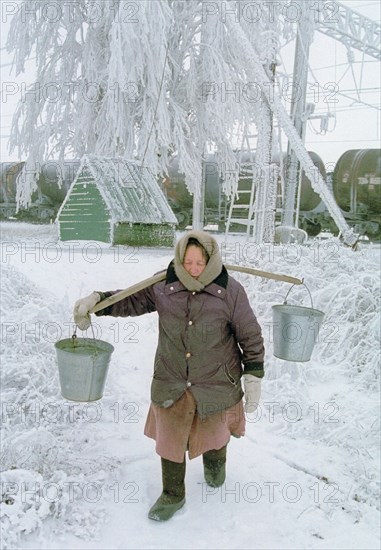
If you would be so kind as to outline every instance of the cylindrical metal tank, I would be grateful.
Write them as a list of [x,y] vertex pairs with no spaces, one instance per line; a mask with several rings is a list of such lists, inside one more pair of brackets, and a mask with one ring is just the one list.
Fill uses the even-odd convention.
[[21,171],[24,165],[24,162],[2,162],[1,165],[0,203],[16,203],[16,180],[18,175]]
[[333,190],[335,198],[338,204],[344,211],[354,213],[361,212],[365,212],[377,214],[381,214],[381,149],[357,149],[355,150],[349,150],[342,154],[337,163],[333,175]]
[[[66,160],[62,162],[55,161],[53,160],[44,162],[41,167],[41,171],[38,181],[38,189],[40,194],[48,198],[52,204],[56,204],[61,205],[66,196],[67,192],[77,173],[80,163],[78,159]],[[59,180],[61,180],[61,185],[59,185]]]
[[[166,195],[172,207],[178,212],[181,210],[184,212],[183,217],[185,217],[185,210],[192,210],[193,199],[186,187],[184,174],[179,173],[179,164],[178,157],[174,157],[170,164],[168,177],[164,179],[163,184]],[[210,153],[203,163],[203,171],[205,179],[205,207],[213,210],[217,213],[222,200],[222,186],[221,179],[218,168],[217,156]],[[237,162],[241,164],[240,183],[240,190],[250,191],[252,185],[253,171],[254,169],[254,178],[257,170],[258,179],[260,175],[260,168],[255,165],[255,155],[247,151],[237,152]],[[317,207],[321,201],[320,197],[313,189],[310,181],[302,171],[301,190],[300,211],[310,211]],[[326,173],[324,164],[321,158],[315,152],[309,152],[310,157],[315,165],[319,170],[324,179],[326,179]],[[237,199],[237,204],[246,203],[248,199],[248,195],[242,195]],[[283,159],[284,169],[286,170],[287,157],[285,153]],[[273,163],[279,163],[279,155],[273,158]]]
[[185,184],[185,175],[179,172],[179,160],[177,156],[171,160],[168,170],[168,176],[163,181],[163,185],[166,196],[171,204],[179,208],[192,208],[192,197]]
[[[178,157],[174,157],[170,164],[168,172],[168,177],[164,179],[163,184],[166,195],[170,202],[181,208],[192,208],[193,202],[193,197],[189,192],[186,186],[184,174],[179,172],[179,164]],[[208,155],[203,164],[203,172],[205,180],[205,207],[218,207],[220,188],[220,180],[217,161],[214,155]]]
[[[37,184],[38,189],[32,194],[32,202],[38,201],[43,196],[47,197],[51,203],[60,205],[63,201],[70,185],[74,179],[80,164],[79,159],[73,160],[66,160],[62,163],[53,160],[44,162],[41,166],[41,170]],[[16,203],[16,180],[23,167],[26,162],[3,162],[1,166],[0,202]],[[58,184],[60,178],[62,181],[61,185]]]
[[[300,205],[299,207],[300,211],[310,211],[317,207],[320,204],[321,200],[320,196],[314,191],[310,179],[306,175],[303,169],[302,171],[301,182]],[[312,151],[308,151],[309,156],[319,171],[325,181],[327,176],[324,164],[319,155]],[[287,174],[287,154],[285,152],[283,156],[284,178]],[[279,163],[279,155],[275,155],[273,159],[273,163]]]
[[221,195],[221,183],[218,163],[215,155],[212,154],[208,155],[203,163],[203,172],[205,180],[205,206],[208,208],[218,209],[220,203]]
[[[308,178],[303,169],[302,174],[301,183],[300,206],[300,211],[310,211],[317,207],[321,201],[321,197],[314,190],[311,183],[310,179]],[[325,181],[327,176],[325,167],[323,162],[319,155],[311,151],[308,151],[310,157],[314,164],[317,168]]]
[[25,162],[6,162],[1,164],[0,209],[0,218],[7,219],[13,218],[46,222],[54,217],[62,203],[73,180],[74,180],[80,164],[80,160],[76,159],[70,160],[65,159],[62,163],[54,160],[42,162],[39,177],[37,183],[37,189],[32,193],[31,200],[31,204],[26,208],[22,208],[16,213],[17,178],[23,169]]

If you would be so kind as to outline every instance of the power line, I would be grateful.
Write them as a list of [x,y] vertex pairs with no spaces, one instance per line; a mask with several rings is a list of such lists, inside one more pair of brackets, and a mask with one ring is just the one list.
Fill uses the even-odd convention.
[[376,106],[376,107],[357,98],[354,98],[343,93],[339,92],[338,93],[338,94],[349,99],[355,103],[360,103],[369,107],[377,110],[381,110],[380,106]]
[[377,0],[377,1],[366,4],[364,4],[362,3],[356,6],[352,6],[355,8],[364,7],[374,6],[379,5],[379,1]]
[[[335,113],[340,113],[358,111],[363,111],[369,109],[365,106],[355,106],[351,107],[349,106],[347,107],[337,108],[335,109]],[[313,112],[316,114],[326,114],[327,110],[322,108],[315,111]]]
[[[347,61],[346,63],[342,63],[338,64],[315,68],[314,71],[332,69],[330,68],[335,68],[348,65]],[[362,61],[354,61],[351,63],[356,64],[375,63],[379,63],[379,61],[377,60],[366,60]]]
[[[379,93],[381,88],[380,87],[374,88],[362,88],[359,90],[363,93]],[[353,88],[349,88],[347,89],[341,89],[341,92],[352,92],[357,90]]]
[[380,139],[375,138],[373,139],[362,139],[344,140],[340,139],[336,140],[324,140],[324,139],[316,141],[311,140],[307,140],[306,142],[307,144],[316,143],[322,144],[331,143],[349,143],[370,142],[379,142],[381,146],[381,144]]
[[[327,95],[327,101],[323,101],[326,103],[333,103],[333,98],[336,92],[337,93],[343,95],[344,95],[344,92],[352,93],[356,90],[343,90],[341,91],[336,91],[338,92],[333,91],[331,92],[325,91]],[[314,99],[315,95],[316,94],[312,91],[306,93],[306,96],[310,98],[313,97]],[[380,92],[379,90],[375,90],[374,94],[375,93],[379,94]],[[372,93],[373,92],[366,92],[366,95],[368,95]],[[332,94],[332,98],[330,102],[329,100],[329,96],[331,96]],[[315,103],[319,103],[319,100],[315,101],[313,102]],[[375,100],[377,98],[369,98],[371,101],[371,99]],[[324,95],[322,91],[321,93],[322,97]],[[356,98],[356,101],[358,101],[358,98]],[[379,103],[378,101],[377,106]]]

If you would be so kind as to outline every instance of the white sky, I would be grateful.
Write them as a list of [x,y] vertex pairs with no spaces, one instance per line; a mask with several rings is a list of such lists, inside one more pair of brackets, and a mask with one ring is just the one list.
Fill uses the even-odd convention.
[[[306,134],[306,147],[320,155],[325,165],[336,162],[341,154],[348,149],[377,148],[381,147],[380,128],[381,123],[380,115],[381,64],[370,56],[364,56],[365,63],[361,63],[363,56],[361,52],[353,50],[354,58],[352,66],[348,63],[346,46],[320,33],[316,32],[310,51],[309,96],[307,100],[315,104],[315,115],[329,112],[336,115],[329,119],[328,130],[324,135],[320,134],[320,118],[309,121]],[[1,0],[1,70],[2,92],[6,82],[16,83],[19,90],[22,82],[30,83],[35,75],[33,59],[29,62],[27,74],[15,78],[14,73],[10,74],[11,58],[4,49],[10,18],[7,14],[16,3],[15,1]],[[14,152],[11,156],[8,151],[8,143],[12,114],[22,93],[18,91],[12,95],[1,96],[1,161],[20,160]],[[343,4],[377,22],[381,21],[381,3],[377,0],[341,0]],[[292,72],[293,64],[293,43],[280,52],[288,74]],[[329,89],[323,89],[330,83],[336,83],[338,92],[331,97],[338,102],[330,102]],[[356,87],[362,90],[359,97],[361,101],[356,101]],[[286,139],[282,145],[286,148]]]

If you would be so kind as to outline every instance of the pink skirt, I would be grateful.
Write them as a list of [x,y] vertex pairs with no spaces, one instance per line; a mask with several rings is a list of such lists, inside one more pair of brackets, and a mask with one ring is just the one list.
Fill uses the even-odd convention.
[[188,450],[189,458],[192,459],[212,449],[220,449],[228,443],[231,435],[239,438],[245,434],[245,419],[242,400],[234,406],[215,414],[208,416],[202,420],[197,413],[195,400],[190,390],[187,390],[178,401],[168,408],[164,408],[151,403],[143,433],[156,441],[156,451],[162,458],[180,463],[184,461],[184,453]]

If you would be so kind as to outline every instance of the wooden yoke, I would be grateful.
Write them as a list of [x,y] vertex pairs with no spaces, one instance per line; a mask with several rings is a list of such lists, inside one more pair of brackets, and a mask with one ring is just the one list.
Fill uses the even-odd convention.
[[158,273],[133,285],[132,286],[120,291],[98,303],[91,309],[89,313],[94,313],[114,304],[131,295],[163,280],[166,278],[166,270]]
[[[98,303],[96,305],[89,313],[94,313],[112,305],[131,295],[152,285],[164,280],[166,277],[166,269],[150,277],[139,282],[132,286],[120,291]],[[248,267],[231,265],[224,264],[227,270],[245,273],[261,277],[290,283],[298,285],[303,284],[303,280],[286,275],[273,273],[254,269]]]
[[246,273],[252,275],[270,279],[286,282],[297,285],[303,284],[303,279],[300,279],[285,275],[268,272],[254,269],[249,267],[232,265],[225,264],[225,267],[229,270]]

